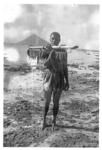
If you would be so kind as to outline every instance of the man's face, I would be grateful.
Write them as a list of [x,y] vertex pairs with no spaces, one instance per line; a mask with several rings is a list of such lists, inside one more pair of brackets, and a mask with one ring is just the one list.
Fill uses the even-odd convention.
[[58,45],[60,41],[60,37],[56,35],[52,34],[50,37],[50,41],[52,45],[56,45],[57,46]]

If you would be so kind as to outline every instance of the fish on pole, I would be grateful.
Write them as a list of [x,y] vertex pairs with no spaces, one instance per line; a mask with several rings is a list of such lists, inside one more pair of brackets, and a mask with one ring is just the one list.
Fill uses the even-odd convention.
[[[39,54],[42,49],[46,49],[46,47],[42,46],[30,46],[27,51],[27,55],[31,58],[33,59],[37,57],[38,58],[39,58]],[[57,51],[62,50],[69,50],[67,49],[72,50],[77,49],[80,47],[76,45],[77,46],[70,47],[65,45],[61,45],[59,46],[52,46],[52,49],[56,50],[55,51],[59,50]]]

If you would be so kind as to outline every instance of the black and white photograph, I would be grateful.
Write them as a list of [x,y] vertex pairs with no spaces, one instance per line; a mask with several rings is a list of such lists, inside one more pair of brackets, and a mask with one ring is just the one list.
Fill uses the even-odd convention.
[[99,59],[100,49],[99,44],[100,22],[100,4],[75,4],[77,3],[64,4],[11,4],[6,3],[4,7],[5,12],[4,17],[3,29],[4,33],[3,52],[3,147],[29,147],[35,148],[50,147],[57,148],[55,147],[66,148],[99,148],[99,107],[100,103],[99,96]]

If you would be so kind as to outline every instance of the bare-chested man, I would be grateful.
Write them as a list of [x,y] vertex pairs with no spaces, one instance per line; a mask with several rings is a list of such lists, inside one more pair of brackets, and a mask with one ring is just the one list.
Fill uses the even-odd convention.
[[51,97],[53,96],[53,119],[52,124],[53,130],[56,123],[56,118],[58,113],[59,107],[59,102],[61,94],[63,90],[68,90],[69,88],[68,74],[67,63],[67,53],[65,49],[59,49],[55,50],[51,47],[54,46],[58,46],[60,42],[61,38],[59,33],[57,32],[52,32],[50,36],[50,40],[51,44],[48,44],[45,49],[41,51],[41,57],[46,59],[45,63],[44,64],[46,68],[44,74],[44,97],[45,101],[44,116],[43,125],[42,129],[45,129],[46,125],[46,117],[49,109],[49,105],[51,101]]

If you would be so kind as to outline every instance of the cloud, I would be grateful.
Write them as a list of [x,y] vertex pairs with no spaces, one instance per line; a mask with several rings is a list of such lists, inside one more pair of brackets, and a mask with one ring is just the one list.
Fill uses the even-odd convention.
[[14,43],[18,42],[26,38],[32,34],[35,33],[33,34],[38,34],[37,31],[38,30],[23,29],[25,28],[21,27],[17,26],[19,27],[14,28],[16,27],[9,27],[9,29],[6,29],[5,27],[4,34],[4,38],[5,40],[3,41]]
[[15,21],[17,17],[19,17],[21,13],[21,9],[20,5],[12,4],[10,2],[9,6],[8,4],[5,4],[4,11],[5,9],[4,18],[4,23],[9,23]]
[[86,49],[90,49],[97,50],[99,44],[99,40],[90,40],[90,41],[86,43],[85,48]]
[[[92,47],[93,49],[92,39],[95,43],[96,40],[97,49],[98,47],[98,42],[97,44],[98,39],[99,29],[99,24],[98,20],[99,14],[99,6],[97,5],[71,5],[33,5],[30,4],[26,5],[20,5],[20,8],[22,8],[22,12],[19,17],[16,17],[16,20],[11,23],[6,23],[5,26],[5,30],[9,30],[9,34],[6,34],[5,38],[7,35],[9,39],[10,38],[13,36],[19,39],[19,37],[22,37],[22,39],[27,36],[28,36],[32,33],[34,33],[48,41],[49,39],[50,32],[57,31],[61,33],[62,40],[62,44],[64,41],[64,43],[69,44],[69,43],[76,44],[76,43],[83,48],[86,47],[87,44],[90,40],[90,44]],[[10,32],[10,31],[12,28],[16,30],[19,33],[11,35]],[[16,32],[15,30],[14,34]]]
[[95,26],[99,25],[100,20],[99,16],[99,12],[97,11],[95,11],[92,15],[90,19],[90,23]]
[[20,57],[19,54],[15,48],[6,48],[4,52],[4,57],[9,61],[13,62],[17,62],[18,61]]
[[14,42],[15,40],[15,42],[21,40],[22,40],[22,32],[23,32],[22,28],[18,27],[17,28],[13,27],[8,28],[10,29],[5,29],[4,32],[4,37],[5,41],[7,41]]

